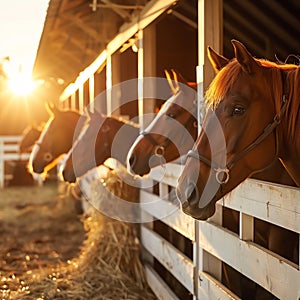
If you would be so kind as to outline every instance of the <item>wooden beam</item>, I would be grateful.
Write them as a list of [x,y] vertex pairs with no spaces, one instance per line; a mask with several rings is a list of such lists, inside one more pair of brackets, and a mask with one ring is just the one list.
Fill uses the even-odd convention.
[[59,16],[59,17],[68,21],[72,22],[72,26],[73,25],[79,28],[84,32],[94,39],[98,40],[99,38],[99,33],[95,30],[83,22],[80,18],[75,16],[68,13],[65,13]]
[[102,0],[102,1],[106,6],[106,7],[111,9],[117,14],[123,18],[125,20],[130,22],[131,16],[124,8],[117,7],[119,6],[113,4],[110,0]]

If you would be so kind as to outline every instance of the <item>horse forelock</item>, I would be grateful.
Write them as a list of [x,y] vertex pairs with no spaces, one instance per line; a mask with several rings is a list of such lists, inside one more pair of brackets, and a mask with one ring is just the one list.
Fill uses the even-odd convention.
[[242,70],[240,64],[234,59],[228,63],[224,68],[220,70],[209,86],[205,94],[205,101],[208,106],[214,109],[225,97],[238,77]]
[[[276,112],[279,113],[282,106],[283,87],[287,92],[287,96],[289,103],[286,111],[285,116],[288,121],[288,128],[290,137],[294,138],[296,131],[297,124],[300,118],[300,67],[292,64],[280,64],[263,59],[255,59],[261,66],[271,70],[271,78],[270,87],[272,90]],[[205,94],[205,101],[207,105],[213,109],[224,99],[238,78],[239,74],[243,71],[236,59],[233,59],[219,72],[211,83]],[[285,71],[287,74],[285,82],[283,83],[282,71]]]

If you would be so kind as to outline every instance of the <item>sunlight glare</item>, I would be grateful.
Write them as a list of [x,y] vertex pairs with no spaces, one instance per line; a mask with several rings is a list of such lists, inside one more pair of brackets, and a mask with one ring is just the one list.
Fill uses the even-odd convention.
[[27,75],[21,72],[19,72],[17,73],[9,79],[9,87],[11,91],[15,94],[19,96],[26,96],[30,94],[34,89],[35,88],[35,84],[34,82],[29,75]]

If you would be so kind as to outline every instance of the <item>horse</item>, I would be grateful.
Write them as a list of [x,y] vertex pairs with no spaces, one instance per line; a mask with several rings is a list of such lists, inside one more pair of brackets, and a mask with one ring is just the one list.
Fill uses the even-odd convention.
[[31,152],[29,163],[29,168],[31,172],[41,174],[46,172],[56,166],[61,156],[69,151],[73,143],[73,139],[76,139],[80,132],[85,121],[86,117],[81,115],[79,112],[71,110],[61,110],[52,104],[47,104],[47,108],[51,117],[45,125],[41,134],[38,140],[35,144]]
[[300,163],[298,157],[300,149],[300,142],[294,138],[298,135],[299,102],[300,92],[299,86],[300,66],[276,63],[266,60],[254,58],[242,43],[232,39],[235,55],[234,59],[229,60],[208,48],[209,57],[212,64],[219,71],[206,92],[205,99],[208,109],[200,134],[195,143],[193,149],[188,152],[186,163],[179,179],[176,191],[184,212],[199,220],[205,220],[213,215],[215,211],[215,203],[247,178],[260,171],[265,170],[275,162],[279,161],[296,184],[300,187]]
[[32,148],[38,139],[42,131],[43,125],[38,126],[36,125],[31,125],[27,127],[26,127],[22,133],[22,138],[19,144],[19,152],[22,153],[29,152]]
[[197,103],[196,84],[188,82],[176,71],[172,69],[173,81],[170,73],[165,71],[167,79],[173,95],[163,104],[155,118],[149,125],[138,137],[128,152],[127,161],[127,166],[129,173],[136,174],[142,176],[149,173],[150,169],[164,162],[170,162],[187,153],[191,148],[197,136],[198,127],[197,120]]
[[65,164],[62,173],[64,180],[70,182],[75,182],[77,177],[81,176],[91,169],[104,163],[109,158],[114,158],[124,165],[126,164],[126,157],[130,147],[138,135],[139,131],[139,126],[135,123],[112,116],[106,116],[96,111],[94,112],[88,112],[88,117],[85,126],[80,135],[67,155]]

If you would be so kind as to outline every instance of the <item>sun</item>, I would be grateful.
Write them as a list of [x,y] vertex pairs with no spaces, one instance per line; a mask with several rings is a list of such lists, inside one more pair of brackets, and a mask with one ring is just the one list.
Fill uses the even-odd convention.
[[34,90],[35,86],[35,82],[32,80],[30,75],[25,74],[21,72],[19,72],[15,74],[9,79],[9,88],[15,95],[20,96],[26,96],[28,95]]

